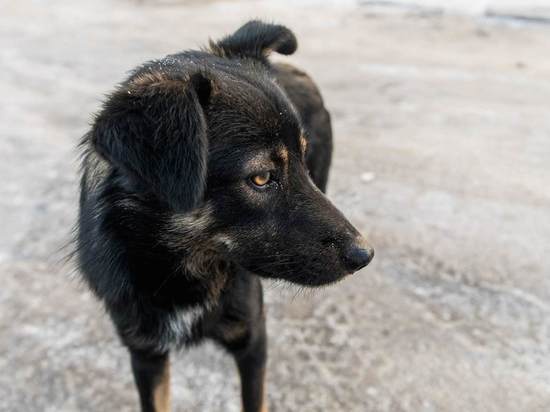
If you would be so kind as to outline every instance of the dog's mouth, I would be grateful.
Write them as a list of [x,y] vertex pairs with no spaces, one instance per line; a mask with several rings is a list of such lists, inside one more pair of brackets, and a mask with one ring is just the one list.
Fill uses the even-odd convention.
[[[226,231],[224,235],[218,234],[211,237],[215,241],[209,244],[215,248],[206,256],[202,253],[199,259],[194,260],[194,264],[207,269],[214,262],[225,262],[225,266],[232,262],[250,272],[265,278],[279,279],[304,286],[320,286],[332,284],[358,272],[369,264],[374,256],[374,250],[363,237],[355,233],[350,233],[343,237],[333,236],[331,241],[314,241],[304,242],[303,239],[293,242],[301,246],[289,249],[290,240],[272,239],[269,243],[240,238]],[[214,266],[219,267],[219,263]]]
[[250,259],[242,265],[249,271],[265,278],[280,279],[304,286],[309,286],[313,287],[329,285],[340,281],[354,274],[369,264],[372,259],[374,252],[370,249],[367,256],[355,256],[356,260],[351,263],[338,260],[325,261],[318,258],[307,258],[301,259],[297,258],[294,262],[287,262],[275,259],[271,261],[267,261]]

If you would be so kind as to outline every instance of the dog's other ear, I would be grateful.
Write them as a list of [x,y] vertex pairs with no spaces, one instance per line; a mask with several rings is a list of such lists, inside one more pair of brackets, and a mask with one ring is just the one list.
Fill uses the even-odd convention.
[[97,152],[142,188],[153,193],[175,211],[187,211],[197,206],[204,194],[207,169],[208,144],[204,108],[208,103],[212,89],[211,81],[200,73],[188,75],[157,73],[150,71],[143,74],[139,74],[121,87],[110,97],[97,117],[90,133],[91,142]]
[[285,55],[289,55],[295,52],[297,48],[297,40],[292,31],[285,26],[265,23],[258,20],[252,20],[242,26],[234,33],[224,38],[217,42],[210,42],[210,47],[213,53],[217,54],[224,57],[251,57],[263,60],[273,51]]

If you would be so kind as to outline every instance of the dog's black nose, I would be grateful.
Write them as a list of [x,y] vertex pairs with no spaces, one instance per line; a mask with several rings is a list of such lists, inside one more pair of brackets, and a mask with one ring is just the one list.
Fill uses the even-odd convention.
[[362,238],[360,241],[356,242],[350,246],[343,258],[343,262],[346,269],[352,273],[357,271],[368,265],[374,256],[374,249],[368,245],[366,243]]

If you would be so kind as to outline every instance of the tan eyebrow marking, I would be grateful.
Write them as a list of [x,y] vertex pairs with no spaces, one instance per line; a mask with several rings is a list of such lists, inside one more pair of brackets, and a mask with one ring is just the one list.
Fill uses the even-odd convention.
[[289,153],[288,149],[284,146],[283,146],[278,149],[277,153],[280,159],[283,161],[285,173],[288,172],[289,158]]
[[289,155],[288,149],[285,147],[281,147],[278,152],[279,157],[286,163],[288,163],[288,159]]
[[305,155],[307,148],[308,143],[306,139],[303,135],[300,135],[299,142],[300,140],[300,149],[302,153],[302,155]]

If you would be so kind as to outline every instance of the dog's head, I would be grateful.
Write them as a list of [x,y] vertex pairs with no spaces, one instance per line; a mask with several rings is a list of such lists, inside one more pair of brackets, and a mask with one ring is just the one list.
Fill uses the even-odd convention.
[[294,107],[281,89],[270,76],[266,59],[269,50],[290,55],[296,48],[296,38],[286,27],[250,22],[232,35],[210,46],[210,52],[188,52],[142,66],[110,98],[94,123],[90,138],[95,150],[114,166],[138,195],[155,199],[162,205],[167,220],[162,237],[188,257],[197,251],[207,250],[262,276],[280,278],[306,285],[320,285],[332,282],[367,265],[372,258],[373,251],[359,233],[317,188],[308,175],[306,164],[307,140]]

